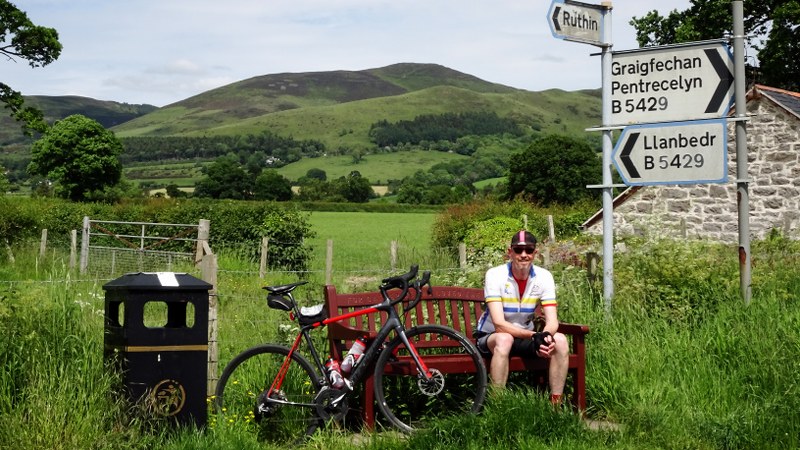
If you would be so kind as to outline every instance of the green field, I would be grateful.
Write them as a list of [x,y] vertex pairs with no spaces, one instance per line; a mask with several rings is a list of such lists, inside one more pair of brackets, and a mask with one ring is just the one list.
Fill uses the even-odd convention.
[[418,170],[426,170],[435,164],[468,158],[465,156],[452,153],[433,151],[412,150],[403,152],[370,154],[364,156],[360,162],[354,164],[352,156],[328,156],[317,158],[305,158],[278,169],[278,172],[288,179],[295,181],[306,174],[309,169],[321,169],[325,171],[329,180],[349,175],[352,171],[358,171],[374,185],[386,184],[387,180],[400,180],[407,176],[413,175]]
[[[432,151],[413,150],[404,152],[371,154],[365,155],[358,163],[354,163],[351,155],[326,156],[318,158],[305,158],[277,169],[279,173],[291,181],[296,181],[307,174],[309,169],[317,168],[325,170],[328,180],[336,179],[356,171],[368,178],[373,185],[384,185],[389,180],[399,180],[420,170],[425,171],[435,164],[468,158],[460,154]],[[170,164],[147,164],[125,167],[124,172],[127,179],[137,183],[150,182],[162,185],[175,184],[182,187],[191,187],[202,178],[201,168],[211,162],[193,162]]]
[[[322,270],[325,263],[323,256],[329,239],[333,242],[333,265],[335,271],[383,271],[386,275],[391,267],[390,251],[392,241],[396,241],[398,246],[398,267],[404,267],[416,263],[424,267],[425,263],[430,263],[437,249],[431,249],[431,230],[437,214],[431,213],[365,213],[343,212],[312,212],[310,221],[313,231],[318,235],[309,241],[316,250],[314,268]],[[419,261],[412,261],[415,257]]]

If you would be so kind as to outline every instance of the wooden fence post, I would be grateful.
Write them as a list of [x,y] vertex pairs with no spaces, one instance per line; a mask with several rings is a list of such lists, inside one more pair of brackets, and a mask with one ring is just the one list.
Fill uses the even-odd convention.
[[459,243],[458,247],[459,259],[459,266],[462,270],[467,268],[466,252],[466,244],[462,242],[463,243]]
[[89,245],[89,236],[90,220],[88,216],[84,216],[82,230],[82,237],[80,257],[80,272],[81,274],[85,273],[88,267]]
[[260,263],[259,270],[259,276],[261,279],[265,278],[267,266],[267,258],[268,254],[269,242],[269,237],[265,236],[263,238],[262,236],[261,253]]
[[390,250],[390,262],[391,270],[394,271],[396,270],[397,261],[397,257],[398,243],[395,239],[391,241]]
[[327,240],[326,253],[325,278],[325,284],[328,285],[332,284],[333,256],[333,240],[329,239]]
[[214,253],[210,250],[210,246],[208,243],[210,231],[210,221],[206,219],[200,219],[199,221],[197,243],[196,247],[195,264],[199,264],[202,260],[204,254],[210,254]]
[[69,262],[69,266],[71,270],[75,269],[76,265],[77,255],[77,230],[72,229],[70,235],[71,233],[70,255]]
[[548,221],[549,239],[550,242],[555,242],[555,237],[554,222],[552,214],[547,216]]
[[217,284],[217,256],[213,254],[207,254],[202,257],[200,265],[202,279],[212,286],[209,292],[208,311],[208,349],[207,372],[207,395],[212,396],[215,392],[218,376],[218,307],[216,286]]
[[48,233],[47,229],[42,229],[40,245],[39,253],[39,257],[42,258],[45,256],[46,252],[47,245]]
[[592,283],[597,279],[597,271],[598,267],[599,257],[598,253],[594,252],[587,252],[586,255],[587,277],[589,282]]

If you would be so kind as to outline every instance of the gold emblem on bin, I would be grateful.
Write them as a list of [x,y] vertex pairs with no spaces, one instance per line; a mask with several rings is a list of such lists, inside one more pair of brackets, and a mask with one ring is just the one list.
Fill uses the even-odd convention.
[[184,388],[178,381],[171,379],[165,379],[156,384],[151,393],[150,398],[151,404],[156,413],[165,416],[172,416],[180,412],[184,407],[186,399],[186,393]]

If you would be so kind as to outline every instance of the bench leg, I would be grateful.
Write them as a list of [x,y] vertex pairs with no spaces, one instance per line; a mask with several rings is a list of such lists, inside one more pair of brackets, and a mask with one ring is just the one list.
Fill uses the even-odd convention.
[[375,425],[375,420],[374,405],[375,401],[374,388],[374,377],[369,374],[364,383],[364,391],[362,397],[362,418],[366,427],[370,430],[374,429]]

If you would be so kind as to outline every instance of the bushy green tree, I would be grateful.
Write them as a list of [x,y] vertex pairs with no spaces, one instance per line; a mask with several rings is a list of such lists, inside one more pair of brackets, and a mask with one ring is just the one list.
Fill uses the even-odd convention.
[[[751,45],[757,50],[757,56],[760,63],[760,72],[758,82],[772,86],[796,91],[800,89],[800,0],[750,0],[743,3],[745,35],[749,36]],[[691,7],[682,11],[674,10],[664,17],[654,10],[639,18],[635,17],[629,23],[636,28],[639,46],[664,45],[710,39],[719,39],[732,30],[731,0],[691,0]]]
[[[13,62],[17,57],[27,60],[29,65],[34,68],[48,65],[59,57],[62,47],[58,39],[58,34],[55,29],[35,25],[28,17],[26,13],[20,10],[13,4],[5,0],[0,0],[0,55]],[[29,134],[33,131],[43,132],[46,128],[42,112],[35,108],[25,106],[22,94],[0,81],[0,102],[10,109],[10,115],[17,120],[23,122],[23,130]]]
[[219,157],[211,164],[204,169],[205,175],[195,186],[194,196],[199,197],[208,197],[218,199],[248,199],[252,198],[251,190],[253,182],[253,178],[239,163],[237,157],[228,155]]
[[96,121],[81,115],[72,115],[57,122],[45,132],[43,136],[32,145],[32,158],[27,170],[33,175],[40,175],[55,183],[54,190],[57,196],[75,201],[115,200],[120,192],[114,190],[121,180],[122,168],[118,158],[123,149],[122,145],[112,132],[108,131]]
[[322,181],[326,181],[327,179],[327,175],[326,171],[323,170],[318,168],[313,168],[308,170],[305,176],[310,179],[317,179]]
[[274,169],[264,170],[255,180],[255,183],[253,188],[254,198],[258,200],[283,201],[287,201],[292,199],[293,195],[291,182],[286,178],[281,175]]
[[509,165],[508,198],[522,197],[544,206],[555,204],[569,205],[586,198],[593,198],[599,195],[597,190],[586,189],[586,185],[597,184],[602,178],[602,163],[596,151],[585,141],[562,135],[548,135],[535,141],[525,150],[511,156]]
[[368,179],[364,177],[357,171],[353,171],[346,177],[341,177],[333,183],[335,192],[340,195],[349,202],[358,203],[365,203],[375,194]]

